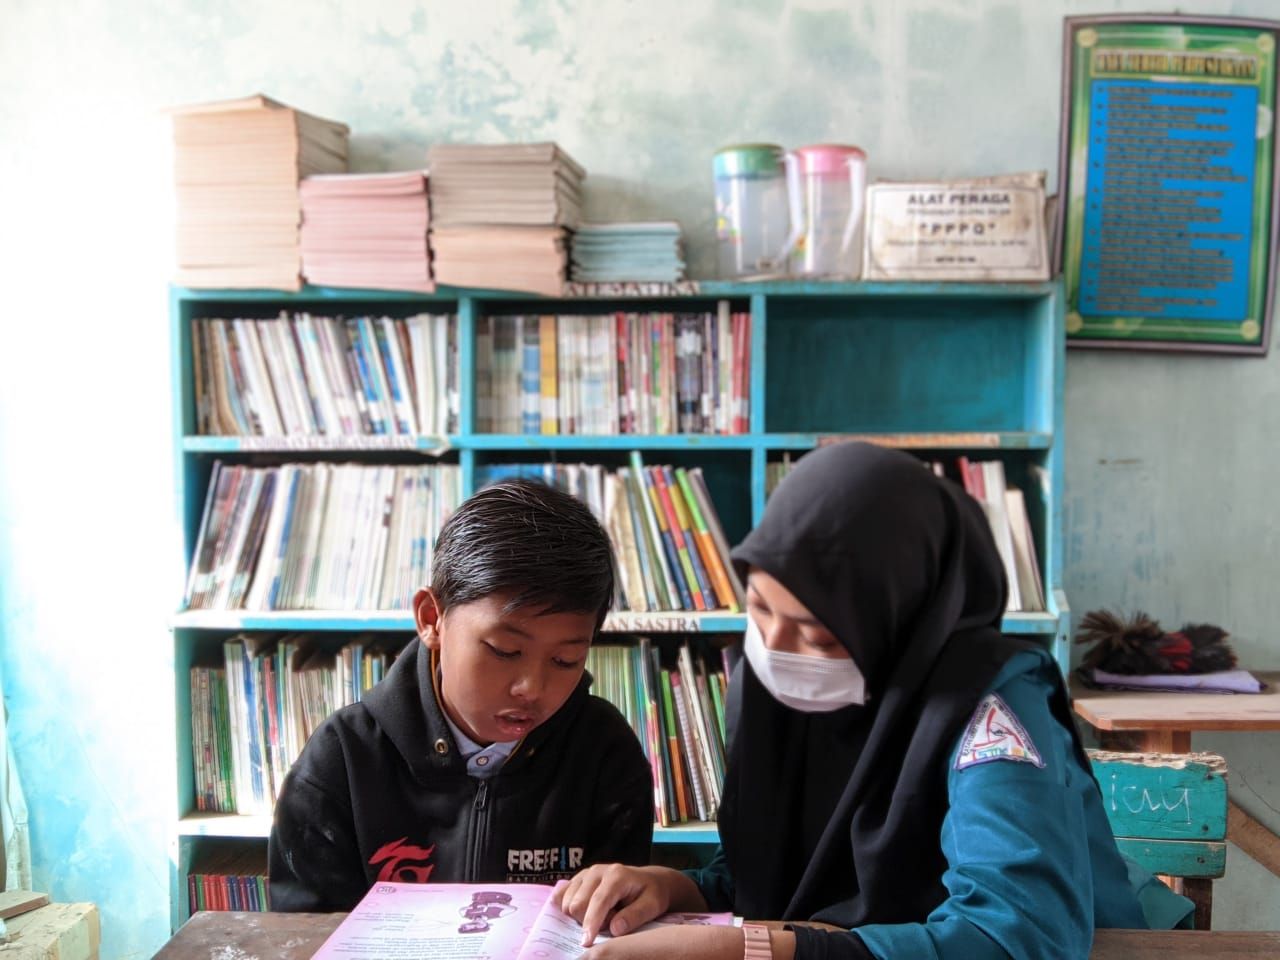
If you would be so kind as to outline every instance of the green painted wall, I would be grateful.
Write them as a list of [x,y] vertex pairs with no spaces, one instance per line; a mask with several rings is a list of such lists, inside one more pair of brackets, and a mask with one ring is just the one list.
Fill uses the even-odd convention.
[[[262,92],[351,125],[357,169],[400,169],[420,163],[427,143],[447,139],[556,139],[588,168],[588,212],[594,217],[674,217],[684,224],[695,274],[710,270],[710,155],[717,145],[748,139],[856,142],[868,150],[873,177],[951,176],[1056,167],[1061,19],[1065,13],[1148,9],[1147,1],[1087,5],[1056,0],[769,0],[438,3],[425,0],[287,3],[5,0],[0,6],[0,267],[6,293],[0,353],[0,632],[10,727],[31,806],[36,881],[60,899],[94,899],[105,913],[103,960],[149,956],[167,934],[167,824],[173,812],[170,644],[164,622],[182,587],[172,488],[165,302],[172,215],[164,105]],[[1067,387],[1067,590],[1077,612],[1102,605],[1142,606],[1163,619],[1200,618],[1229,625],[1247,663],[1278,669],[1280,514],[1273,488],[1280,469],[1280,350],[1263,360],[1071,353]],[[1195,744],[1227,753],[1234,797],[1263,820],[1280,828],[1276,737],[1204,736]],[[1218,897],[1218,926],[1280,928],[1280,881],[1233,851]],[[1186,4],[1194,12],[1262,16],[1280,13],[1274,2]]]

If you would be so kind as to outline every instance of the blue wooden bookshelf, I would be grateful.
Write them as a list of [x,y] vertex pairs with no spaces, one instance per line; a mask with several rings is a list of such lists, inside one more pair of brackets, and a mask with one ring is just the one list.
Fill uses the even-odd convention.
[[[702,467],[729,540],[736,541],[760,518],[765,505],[767,464],[817,447],[825,438],[856,436],[891,444],[933,459],[998,459],[1026,497],[1045,587],[1047,612],[1008,614],[1003,629],[1042,640],[1066,668],[1070,613],[1062,591],[1063,387],[1064,361],[1063,294],[1059,283],[709,283],[702,283],[697,295],[552,300],[525,294],[441,288],[435,294],[312,288],[297,292],[172,289],[170,298],[175,468],[185,562],[190,563],[213,461],[276,463],[302,458],[365,462],[438,460],[460,464],[464,496],[474,490],[475,467],[491,462],[566,460],[621,464],[633,448],[675,464]],[[719,299],[751,313],[750,432],[737,436],[550,436],[476,433],[475,429],[473,341],[477,317],[503,314],[712,309]],[[402,316],[424,311],[458,313],[462,430],[448,437],[246,438],[197,436],[192,373],[191,320],[204,317],[271,317],[283,310]],[[412,632],[411,615],[401,611],[188,611],[173,617],[177,757],[171,915],[175,928],[187,915],[186,875],[194,856],[229,838],[266,840],[268,818],[195,813],[188,669],[237,631]],[[606,631],[740,633],[746,620],[738,614],[611,615]],[[656,843],[714,844],[714,824],[655,827]]]

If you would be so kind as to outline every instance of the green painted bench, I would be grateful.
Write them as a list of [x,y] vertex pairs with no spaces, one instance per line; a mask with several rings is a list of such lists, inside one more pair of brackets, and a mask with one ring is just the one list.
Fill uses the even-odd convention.
[[1225,874],[1228,804],[1225,760],[1220,755],[1204,753],[1174,754],[1117,752],[1090,750],[1089,754],[1118,849],[1151,872],[1168,879],[1172,887],[1196,903],[1195,927],[1204,931],[1210,928],[1212,901],[1212,880]]

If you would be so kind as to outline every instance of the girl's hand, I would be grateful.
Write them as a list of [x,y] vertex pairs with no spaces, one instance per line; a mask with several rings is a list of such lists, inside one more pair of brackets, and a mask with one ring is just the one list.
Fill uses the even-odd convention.
[[671,909],[673,884],[685,878],[676,871],[663,867],[632,867],[619,864],[593,865],[577,874],[553,895],[553,903],[565,913],[580,923],[584,929],[583,946],[590,946],[603,928],[613,936],[622,936]]
[[599,942],[583,954],[583,960],[741,960],[744,952],[744,936],[740,928],[719,926],[672,925],[661,929],[643,931],[632,935]]

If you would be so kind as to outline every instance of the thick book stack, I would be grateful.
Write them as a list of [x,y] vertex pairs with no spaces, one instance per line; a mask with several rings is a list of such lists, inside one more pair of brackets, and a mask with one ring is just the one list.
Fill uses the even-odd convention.
[[644,222],[581,224],[571,238],[571,274],[573,281],[592,283],[634,282],[676,283],[684,279],[685,267],[681,246],[681,233],[679,224],[673,221],[661,222]]
[[291,463],[267,468],[227,463],[215,460],[188,580],[186,605],[189,609],[320,610],[410,609],[413,593],[430,579],[431,552],[438,532],[460,501],[461,476],[457,465],[400,466],[317,463]]
[[175,179],[177,207],[177,283],[189,287],[220,288],[272,288],[296,291],[301,287],[299,238],[300,208],[298,184],[301,177],[343,172],[347,169],[348,129],[344,124],[318,118],[258,95],[237,100],[180,107],[173,110]]
[[431,242],[436,280],[453,286],[520,290],[555,296],[562,292],[567,270],[567,230],[577,226],[581,218],[581,189],[585,171],[554,143],[497,145],[436,145],[428,153],[431,212]]
[[982,505],[1004,565],[1009,588],[1007,611],[1012,612],[1044,612],[1046,608],[1043,586],[1031,524],[1023,491],[1006,483],[1004,464],[1000,461],[971,462],[962,456],[957,463],[965,490]]
[[239,844],[224,844],[209,851],[192,865],[187,880],[190,912],[215,910],[219,911],[264,912],[269,910],[268,868],[266,850],[261,843]]
[[588,654],[587,665],[594,679],[592,692],[612,702],[625,716],[642,745],[653,770],[655,819],[664,826],[682,822],[714,820],[719,809],[726,761],[725,705],[726,679],[721,654],[703,645],[683,644],[669,663],[664,663],[657,644],[641,637],[633,646],[595,645]]
[[476,412],[478,432],[546,434],[744,434],[749,428],[750,314],[733,313],[723,300],[714,314],[622,313],[592,316],[568,315],[481,316],[476,321]]
[[455,316],[422,314],[406,318],[375,317],[341,318],[283,313],[273,320],[201,318],[191,321],[198,432],[205,434],[237,436],[274,436],[447,435],[457,432],[460,407],[457,352],[457,325]]
[[300,185],[302,215],[301,238],[302,271],[306,280],[314,285],[433,292],[427,237],[429,225],[426,175],[421,171],[373,174],[321,175],[304,178]]
[[612,471],[598,464],[495,464],[476,467],[477,487],[516,477],[536,479],[583,499],[609,533],[614,549],[618,580],[617,608],[637,612],[743,610],[743,588],[729,559],[729,546],[700,468],[691,469],[644,465],[638,452],[631,453],[631,466]]
[[197,811],[248,814],[269,813],[282,787],[284,778],[313,731],[335,710],[359,700],[368,689],[381,680],[405,642],[403,637],[359,637],[336,651],[313,635],[270,636],[241,634],[223,643],[223,665],[193,667],[190,672],[193,770]]

